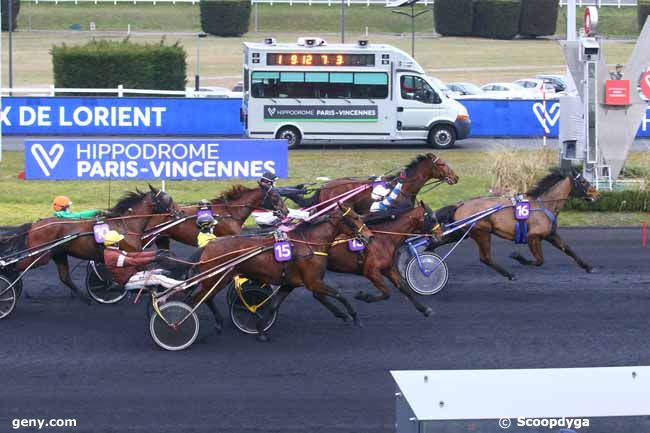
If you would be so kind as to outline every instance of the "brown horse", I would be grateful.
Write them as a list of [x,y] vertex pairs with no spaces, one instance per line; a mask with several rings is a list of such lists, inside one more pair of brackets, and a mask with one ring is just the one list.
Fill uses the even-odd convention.
[[[7,253],[40,247],[69,235],[82,234],[77,238],[54,248],[43,254],[24,259],[12,265],[9,271],[17,275],[32,265],[38,267],[47,264],[50,259],[55,262],[60,280],[76,294],[86,301],[91,302],[76,286],[72,281],[69,270],[68,256],[86,260],[103,261],[102,247],[96,243],[93,234],[93,227],[99,219],[79,220],[71,220],[56,218],[46,218],[31,224],[27,224],[16,228],[12,234],[4,230],[0,245],[0,256]],[[132,251],[141,250],[141,238],[145,228],[154,214],[168,213],[174,210],[174,202],[169,195],[149,185],[150,191],[146,192],[135,191],[126,194],[100,219],[108,224],[111,229],[123,233],[126,237],[122,244]]]
[[[373,235],[354,211],[348,208],[334,210],[310,223],[304,222],[287,234],[287,240],[291,243],[292,257],[290,261],[279,263],[274,259],[274,235],[233,236],[220,238],[211,242],[205,247],[201,257],[200,272],[206,272],[234,258],[243,251],[264,247],[263,252],[239,264],[224,274],[204,280],[200,291],[194,295],[194,303],[198,302],[209,293],[211,298],[230,282],[233,276],[241,275],[264,284],[280,286],[279,290],[273,296],[267,309],[257,323],[258,337],[260,341],[268,341],[263,325],[279,307],[289,293],[296,287],[304,287],[311,291],[316,299],[338,317],[346,321],[348,317],[332,304],[328,298],[332,298],[341,303],[355,323],[359,323],[356,312],[348,301],[340,292],[326,284],[323,280],[327,268],[328,252],[335,237],[340,233],[359,238],[366,243],[371,242]],[[222,317],[216,308],[213,312],[219,329],[222,324]]]
[[[246,220],[254,210],[262,208],[279,212],[283,215],[287,215],[288,210],[281,197],[275,189],[264,189],[260,186],[256,188],[248,188],[242,185],[236,185],[217,197],[211,200],[209,206],[218,223],[212,232],[218,236],[235,235],[241,233],[243,225]],[[183,222],[163,232],[163,237],[155,242],[159,249],[169,249],[169,238],[173,239],[186,245],[197,246],[197,236],[199,231],[194,218],[189,218]],[[170,220],[169,216],[160,215],[150,219],[146,230],[151,229]],[[198,205],[180,206],[184,216],[195,216],[200,208]]]
[[[572,258],[587,272],[592,272],[592,267],[578,257],[575,253],[557,233],[557,217],[570,197],[579,197],[591,202],[599,199],[599,193],[584,177],[576,173],[567,175],[557,171],[552,171],[525,194],[524,198],[530,201],[531,211],[528,221],[528,230],[527,243],[535,260],[531,261],[514,252],[510,257],[525,265],[541,266],[544,262],[541,240],[546,240]],[[502,205],[503,209],[480,220],[468,235],[475,241],[478,247],[481,261],[512,281],[515,276],[493,261],[491,254],[491,233],[514,242],[516,234],[516,223],[512,199],[500,197],[485,197],[466,201],[436,211],[437,218],[444,224],[462,220],[492,207]],[[431,244],[432,248],[456,241],[465,233],[463,229]]]
[[[413,206],[417,195],[426,183],[433,179],[453,185],[457,183],[459,178],[446,162],[432,153],[424,155],[419,155],[404,168],[406,179],[401,190],[400,199],[407,201]],[[296,193],[284,195],[295,201],[299,206],[308,207],[338,196],[355,188],[375,182],[375,178],[353,178],[348,177],[331,180],[318,189],[317,189],[311,197],[305,198]],[[361,214],[367,214],[373,202],[370,188],[349,199],[346,204],[350,205],[354,204],[354,210]],[[387,176],[383,179],[389,183],[396,180],[396,176]]]
[[403,210],[380,212],[376,214],[371,214],[364,219],[373,233],[374,239],[364,250],[357,252],[351,252],[346,241],[346,236],[338,236],[331,250],[327,266],[329,270],[336,272],[360,274],[367,278],[381,292],[378,296],[363,292],[358,293],[354,298],[370,303],[386,300],[390,297],[390,290],[383,279],[386,278],[405,295],[418,311],[428,317],[433,313],[432,309],[423,305],[416,300],[413,293],[402,279],[396,265],[395,254],[398,248],[402,245],[405,238],[416,232],[420,234],[431,233],[435,224],[432,210],[421,202],[419,207]]

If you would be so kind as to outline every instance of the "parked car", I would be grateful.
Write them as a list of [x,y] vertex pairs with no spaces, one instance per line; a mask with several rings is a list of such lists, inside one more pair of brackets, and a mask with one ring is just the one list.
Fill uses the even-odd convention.
[[556,93],[555,88],[551,83],[546,81],[542,79],[532,78],[525,79],[519,79],[513,83],[522,87],[534,97],[540,97],[544,94],[548,95],[552,95]]
[[428,79],[441,91],[449,98],[456,99],[459,95],[460,97],[460,93],[456,92],[453,90],[445,83],[441,80],[435,77],[431,76],[427,76]]
[[471,83],[457,82],[453,83],[449,83],[448,86],[450,90],[459,94],[459,98],[468,97],[481,97],[486,95],[486,92],[479,87]]
[[497,82],[495,83],[487,83],[480,88],[490,96],[493,97],[508,99],[522,99],[527,98],[531,96],[524,88],[516,84],[512,83]]
[[229,97],[234,98],[242,98],[243,96],[244,86],[242,81],[241,81],[231,88],[230,95]]
[[537,75],[536,78],[541,79],[551,84],[555,89],[556,93],[568,92],[569,86],[565,79],[566,78],[562,75],[541,74],[543,75]]

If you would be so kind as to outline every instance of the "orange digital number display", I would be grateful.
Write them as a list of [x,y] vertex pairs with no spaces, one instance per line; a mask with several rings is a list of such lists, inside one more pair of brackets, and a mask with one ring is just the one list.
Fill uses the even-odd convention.
[[267,65],[272,66],[375,66],[375,54],[356,54],[322,53],[317,54],[305,53],[267,53]]

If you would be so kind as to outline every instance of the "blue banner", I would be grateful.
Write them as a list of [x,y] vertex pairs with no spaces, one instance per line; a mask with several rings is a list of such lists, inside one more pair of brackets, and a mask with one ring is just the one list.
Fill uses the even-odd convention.
[[240,120],[241,99],[203,98],[134,98],[100,97],[73,98],[68,97],[2,97],[2,133],[8,135],[241,135],[243,130]]
[[268,170],[281,177],[288,178],[288,149],[286,140],[238,140],[219,139],[215,140],[168,140],[164,141],[130,140],[25,140],[25,179],[54,180],[155,179],[195,180],[202,179],[257,179]]
[[[468,110],[472,123],[471,137],[542,137],[545,131],[548,137],[557,137],[559,132],[560,108],[559,100],[542,101],[538,100],[466,100],[459,100]],[[649,107],[639,129],[637,137],[650,137],[650,107]]]
[[[115,98],[14,97],[2,98],[2,118],[3,134],[12,135],[187,135],[197,136],[226,135],[242,135],[244,131],[240,121],[241,99],[199,98]],[[537,100],[469,100],[458,100],[467,107],[472,121],[472,137],[543,137],[546,125],[547,137],[557,137],[559,128],[560,108],[558,100],[543,101]],[[650,137],[650,111],[647,111],[639,131],[638,137]]]

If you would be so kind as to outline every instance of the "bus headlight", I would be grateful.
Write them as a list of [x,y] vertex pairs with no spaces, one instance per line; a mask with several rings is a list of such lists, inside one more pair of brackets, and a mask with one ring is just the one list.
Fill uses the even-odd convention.
[[457,121],[470,121],[470,118],[467,109],[463,106],[460,108],[459,109],[457,115]]

